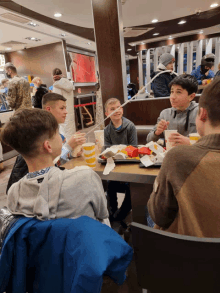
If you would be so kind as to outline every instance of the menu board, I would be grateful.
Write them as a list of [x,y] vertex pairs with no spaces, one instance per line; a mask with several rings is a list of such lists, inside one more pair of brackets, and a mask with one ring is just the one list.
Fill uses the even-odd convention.
[[95,83],[97,82],[95,64],[95,58],[96,57],[92,56],[85,55],[78,53],[69,52],[69,54],[71,58],[71,68],[72,78],[75,83]]

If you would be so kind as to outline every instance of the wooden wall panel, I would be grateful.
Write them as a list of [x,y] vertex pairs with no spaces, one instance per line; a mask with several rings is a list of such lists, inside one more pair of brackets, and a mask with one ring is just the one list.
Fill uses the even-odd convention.
[[138,79],[137,81],[138,75],[138,59],[136,58],[137,59],[133,59],[129,60],[130,74],[130,82],[136,84],[136,88],[138,89]]
[[53,83],[52,74],[52,70],[57,67],[61,69],[64,75],[66,75],[66,71],[65,62],[62,44],[63,43],[60,42],[47,45],[31,48],[9,53],[6,54],[8,62],[12,62],[17,68],[19,75],[24,76],[30,75],[33,76],[38,76],[43,79],[43,83],[46,83],[49,88]]

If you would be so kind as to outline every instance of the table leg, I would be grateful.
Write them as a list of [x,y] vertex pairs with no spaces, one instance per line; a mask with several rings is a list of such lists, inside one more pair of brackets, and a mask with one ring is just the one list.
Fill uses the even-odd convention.
[[151,194],[153,190],[153,184],[149,184],[135,183],[130,182],[131,203],[132,205],[132,220],[135,222],[142,224],[147,225],[146,214],[145,216],[146,210],[146,206]]

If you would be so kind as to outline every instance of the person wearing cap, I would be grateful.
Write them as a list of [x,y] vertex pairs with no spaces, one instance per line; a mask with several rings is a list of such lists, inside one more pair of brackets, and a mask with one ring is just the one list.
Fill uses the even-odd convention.
[[[170,96],[170,92],[169,83],[177,76],[171,72],[163,72],[165,73],[159,75],[153,82],[152,85],[152,89],[154,93],[154,98],[161,97],[168,97]],[[160,56],[159,63],[158,68],[157,66],[157,71],[152,74],[151,77],[152,78],[158,74],[160,72],[168,70],[174,70],[174,65],[175,59],[173,55],[168,53],[165,53]]]
[[201,65],[200,65],[194,70],[190,73],[197,79],[199,85],[205,85],[207,84],[207,80],[210,79],[214,78],[214,73],[213,68],[214,70],[215,55],[213,54],[207,54],[203,56],[201,60]]

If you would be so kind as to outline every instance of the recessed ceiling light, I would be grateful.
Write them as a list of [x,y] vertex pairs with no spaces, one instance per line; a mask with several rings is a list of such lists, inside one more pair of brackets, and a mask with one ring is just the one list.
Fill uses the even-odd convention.
[[159,35],[159,33],[154,33],[153,36],[155,36]]
[[144,45],[145,43],[146,42],[142,42],[140,43]]
[[127,51],[131,51],[133,49],[130,48],[128,49],[127,50]]
[[34,27],[39,26],[39,25],[33,22],[30,22],[27,24]]
[[24,38],[32,41],[42,41],[40,39],[33,37],[28,37]]
[[199,33],[199,34],[203,34],[203,30],[202,29]]
[[61,33],[60,35],[61,37],[65,37],[68,36],[64,33]]
[[62,14],[58,12],[54,14],[54,17],[61,17],[62,15]]
[[13,48],[8,47],[4,50],[11,50]]
[[37,39],[34,37],[29,38],[32,40],[33,40]]
[[187,22],[185,20],[181,20],[178,24],[185,24]]
[[173,39],[172,35],[171,37],[170,35],[168,39]]
[[89,45],[91,45],[91,42],[86,43]]
[[152,23],[154,23],[158,22],[158,19],[154,19],[153,18]]
[[218,6],[218,3],[214,3],[209,6],[212,8],[214,8]]

